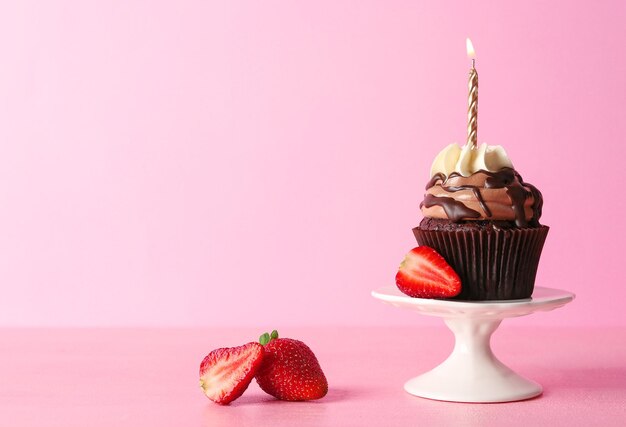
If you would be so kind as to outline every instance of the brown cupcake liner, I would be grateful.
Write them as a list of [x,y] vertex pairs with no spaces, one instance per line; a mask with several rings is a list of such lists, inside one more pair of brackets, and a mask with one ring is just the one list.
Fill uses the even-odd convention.
[[431,247],[444,257],[461,278],[462,289],[460,294],[452,299],[459,300],[505,300],[529,298],[532,294],[540,256],[549,230],[549,226],[541,226],[537,228],[494,230],[464,230],[452,231],[424,230],[419,227],[412,229],[419,245]]

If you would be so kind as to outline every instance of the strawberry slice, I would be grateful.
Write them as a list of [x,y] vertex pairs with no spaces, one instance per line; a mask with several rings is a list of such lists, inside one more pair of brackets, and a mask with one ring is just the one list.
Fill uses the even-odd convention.
[[240,397],[250,384],[262,362],[264,351],[263,346],[255,342],[251,342],[242,346],[230,348],[220,348],[212,351],[205,357],[200,366],[200,385],[207,397],[216,403],[225,405]]
[[406,255],[399,268],[396,278],[396,283],[401,292],[412,297],[425,298],[446,298],[453,297],[459,294],[461,290],[461,282],[458,275],[439,253],[427,246],[421,246],[413,249]]

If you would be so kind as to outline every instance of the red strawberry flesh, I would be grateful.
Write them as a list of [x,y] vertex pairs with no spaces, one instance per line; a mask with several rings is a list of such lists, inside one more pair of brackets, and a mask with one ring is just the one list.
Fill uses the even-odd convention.
[[448,298],[453,297],[459,294],[461,290],[461,282],[459,276],[445,260],[445,259],[432,248],[425,246],[421,246],[411,250],[406,256],[400,265],[399,270],[396,276],[396,283],[400,291],[412,297],[425,298]]
[[200,366],[200,385],[207,397],[217,403],[225,405],[240,397],[247,388],[257,372],[263,359],[264,349],[259,343],[253,342],[241,346],[230,348],[220,348],[212,351],[205,357]]

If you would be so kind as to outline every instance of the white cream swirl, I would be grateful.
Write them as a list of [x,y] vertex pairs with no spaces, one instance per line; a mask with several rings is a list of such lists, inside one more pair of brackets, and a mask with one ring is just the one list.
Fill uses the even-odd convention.
[[467,177],[481,170],[492,172],[496,172],[506,167],[513,168],[512,163],[508,157],[503,147],[498,145],[492,146],[483,143],[478,147],[474,147],[470,144],[460,147],[456,144],[451,144],[443,149],[435,158],[431,167],[431,178],[438,173],[444,174],[447,178],[453,171],[465,177]]

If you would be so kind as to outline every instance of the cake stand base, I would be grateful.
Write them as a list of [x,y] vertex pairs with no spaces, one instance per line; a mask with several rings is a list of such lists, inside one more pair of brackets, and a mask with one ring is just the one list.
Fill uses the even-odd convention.
[[454,350],[444,362],[432,370],[408,381],[404,387],[407,392],[414,395],[431,399],[464,402],[501,402],[527,399],[542,394],[542,388],[539,384],[523,378],[499,361],[490,349],[490,337],[500,324],[502,320],[493,320],[449,318],[444,320],[455,336]]
[[374,297],[396,306],[414,309],[426,315],[442,317],[445,323],[455,336],[455,346],[449,357],[437,367],[405,383],[404,388],[410,394],[430,399],[460,402],[486,403],[493,402],[508,402],[528,399],[542,394],[542,387],[535,382],[521,377],[495,357],[490,346],[490,338],[504,318],[527,315],[539,311],[546,311],[560,307],[573,300],[575,294],[550,288],[536,288],[532,298],[527,300],[472,302],[411,298],[401,293],[394,287],[385,287],[371,293]]

